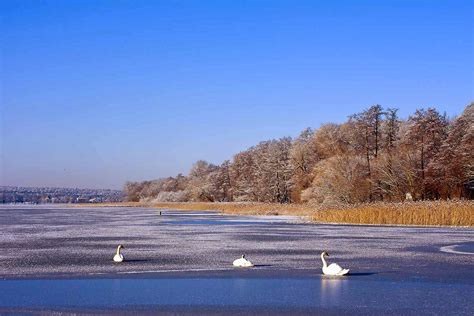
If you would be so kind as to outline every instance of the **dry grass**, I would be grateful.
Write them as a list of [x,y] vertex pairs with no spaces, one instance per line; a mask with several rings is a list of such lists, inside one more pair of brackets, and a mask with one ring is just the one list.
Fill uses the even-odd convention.
[[161,209],[192,210],[197,210],[201,211],[212,210],[220,211],[227,214],[254,215],[289,215],[306,216],[316,222],[360,224],[405,225],[440,226],[474,226],[474,201],[420,201],[418,202],[390,203],[386,202],[371,203],[347,206],[330,207],[295,204],[251,203],[244,202],[220,203],[189,202],[183,203],[153,203],[129,202],[106,204],[83,204],[79,206],[108,206],[139,207],[153,207]]
[[399,203],[381,203],[363,204],[343,209],[329,209],[317,212],[312,217],[313,221],[324,222],[363,224],[379,224],[402,225],[420,225],[427,226],[431,225],[442,226],[474,226],[474,201],[419,201],[421,202]]

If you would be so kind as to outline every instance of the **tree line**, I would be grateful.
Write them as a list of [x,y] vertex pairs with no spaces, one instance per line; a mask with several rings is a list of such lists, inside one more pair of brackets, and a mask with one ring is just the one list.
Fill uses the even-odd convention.
[[405,120],[399,118],[397,109],[375,105],[361,112],[350,116],[346,122],[339,124],[331,123],[322,125],[316,130],[307,127],[296,139],[285,137],[262,142],[235,155],[231,161],[226,160],[219,166],[200,160],[195,163],[187,176],[181,175],[155,180],[139,182],[127,182],[124,189],[129,201],[181,202],[192,201],[227,202],[235,201],[293,203],[355,203],[377,201],[399,201],[409,198],[420,200],[431,199],[474,198],[474,103],[470,103],[459,117],[450,119],[433,108],[419,109]]

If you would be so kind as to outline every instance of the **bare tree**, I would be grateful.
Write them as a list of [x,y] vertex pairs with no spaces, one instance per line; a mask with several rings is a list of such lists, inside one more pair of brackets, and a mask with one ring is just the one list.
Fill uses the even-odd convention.
[[188,176],[179,176],[140,182],[126,182],[124,189],[129,201],[147,200],[164,201],[250,201],[282,203],[308,201],[322,203],[327,201],[350,203],[370,201],[378,199],[403,200],[407,192],[416,198],[436,198],[473,197],[474,193],[471,188],[474,181],[474,103],[470,103],[461,116],[451,122],[433,108],[417,110],[406,122],[398,118],[397,109],[389,108],[384,111],[380,105],[375,105],[360,113],[350,116],[349,120],[341,124],[325,124],[315,131],[307,127],[293,142],[289,137],[262,142],[235,155],[231,161],[226,161],[219,166],[200,160],[193,165]]
[[214,173],[217,172],[218,167],[203,160],[199,160],[194,164],[189,173],[189,178],[188,182],[187,189],[189,196],[192,201],[207,201],[211,202],[215,200],[211,179]]
[[381,105],[375,105],[360,113],[351,116],[349,122],[353,124],[354,128],[355,143],[360,152],[364,154],[366,158],[368,176],[370,177],[372,171],[371,168],[371,159],[378,157],[380,147],[381,131],[380,125],[381,126],[383,112]]
[[312,181],[312,171],[316,163],[320,159],[316,147],[316,143],[314,137],[314,133],[312,129],[308,128],[307,127],[293,143],[290,150],[290,164],[292,171],[292,180],[294,185],[292,193],[292,200],[296,202],[300,202],[301,191],[309,187]]
[[314,170],[314,178],[312,186],[302,192],[302,199],[304,202],[333,204],[334,203],[351,203],[367,201],[370,194],[370,184],[365,175],[364,159],[356,156],[342,155],[344,156],[336,156],[320,161],[316,166]]
[[414,115],[409,117],[408,121],[409,125],[404,141],[412,152],[417,153],[419,160],[417,171],[419,180],[419,184],[422,188],[421,199],[426,198],[428,193],[426,189],[427,182],[431,181],[431,179],[426,180],[426,170],[427,166],[439,151],[447,135],[448,122],[446,116],[442,116],[434,108],[430,108],[427,110],[421,109],[416,111]]
[[467,183],[474,178],[474,103],[470,103],[466,108],[462,114],[451,123],[448,134],[436,155],[430,162],[427,167],[427,183],[431,191],[436,191],[440,197],[450,198],[457,197],[464,197],[468,194],[465,189]]
[[230,180],[232,184],[233,195],[233,199],[237,201],[258,201],[259,197],[256,179],[256,165],[254,151],[254,147],[247,150],[242,152],[241,152],[234,156],[233,161],[229,168],[230,174]]

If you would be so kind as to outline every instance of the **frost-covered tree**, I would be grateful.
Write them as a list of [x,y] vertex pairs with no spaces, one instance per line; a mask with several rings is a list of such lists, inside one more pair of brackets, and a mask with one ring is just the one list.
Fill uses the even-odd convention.
[[474,103],[472,103],[465,108],[464,112],[451,123],[448,134],[435,157],[427,166],[427,179],[430,190],[435,191],[439,197],[451,198],[456,197],[463,197],[467,195],[465,185],[474,179]]
[[142,186],[137,182],[133,182],[130,181],[126,182],[123,189],[125,193],[127,201],[137,202],[140,198],[140,192],[142,188]]
[[378,157],[373,163],[373,171],[371,174],[371,180],[374,197],[383,200],[391,200],[398,199],[406,193],[400,193],[401,187],[399,170],[396,170],[401,167],[400,163],[399,152],[396,150],[399,144],[399,139],[400,121],[397,115],[397,109],[389,108],[383,112],[385,119],[381,123],[380,129],[381,131],[380,138],[381,136]]
[[428,108],[427,110],[421,109],[416,111],[414,115],[409,117],[408,122],[408,128],[406,133],[404,136],[404,141],[408,150],[415,154],[418,158],[418,162],[416,167],[418,182],[422,189],[421,192],[421,198],[423,199],[430,196],[432,192],[427,192],[427,183],[429,185],[434,179],[426,177],[426,170],[428,165],[438,153],[447,136],[448,121],[445,115],[441,115],[435,108]]
[[381,105],[375,105],[360,113],[351,116],[350,121],[354,128],[353,133],[354,139],[354,143],[359,154],[363,154],[365,156],[368,174],[370,176],[372,171],[371,168],[371,160],[378,157],[380,146],[382,117],[383,113]]
[[264,200],[271,202],[286,203],[291,202],[291,191],[293,186],[292,175],[292,169],[290,163],[290,152],[292,143],[291,138],[288,137],[277,140],[273,140],[268,143],[264,152],[263,162],[261,170],[262,179],[261,180],[264,194],[267,198]]
[[394,149],[399,145],[397,144],[400,138],[399,132],[400,128],[400,121],[397,114],[398,109],[394,108],[388,108],[384,113],[385,119],[382,123],[383,148],[388,154],[392,154]]
[[254,147],[239,153],[234,156],[232,164],[230,166],[230,177],[232,185],[233,195],[233,199],[236,201],[257,201],[259,196],[257,185],[256,168],[257,170],[254,154]]
[[319,155],[317,151],[314,136],[314,131],[310,128],[306,128],[293,143],[290,150],[290,166],[292,170],[292,180],[294,185],[292,193],[292,200],[296,202],[300,202],[300,197],[301,191],[309,187],[312,181],[312,171],[316,163],[319,159]]
[[290,138],[283,138],[281,139],[262,142],[246,151],[240,153],[235,156],[231,168],[231,180],[233,188],[234,200],[241,201],[276,202],[283,203],[290,202],[291,198],[292,180],[292,170],[290,164],[290,151],[292,143]]
[[334,203],[350,203],[363,202],[368,200],[370,193],[370,184],[367,179],[366,174],[366,168],[363,157],[344,155],[332,157],[321,161],[317,164],[314,170],[314,178],[312,186],[302,192],[302,200],[305,202],[320,204],[319,203],[333,204]]
[[472,186],[474,178],[474,103],[466,107],[462,115],[450,122],[447,118],[431,108],[418,110],[406,121],[398,118],[396,109],[389,108],[385,110],[378,104],[351,116],[349,120],[340,124],[325,124],[316,130],[306,129],[293,141],[290,137],[262,142],[235,155],[231,161],[226,161],[219,166],[200,160],[193,165],[188,176],[179,176],[140,182],[127,182],[124,188],[128,201],[247,201],[287,203],[300,201],[350,203],[377,200],[403,200],[408,192],[416,199],[433,198],[473,197]]
[[212,201],[222,202],[224,201],[228,202],[233,200],[231,183],[230,176],[230,162],[227,160],[214,170],[208,174],[206,178],[208,195]]
[[319,159],[326,159],[336,155],[342,155],[347,154],[353,151],[354,147],[351,142],[352,140],[352,128],[349,123],[341,124],[328,123],[323,125],[318,129],[314,133],[314,145]]
[[189,173],[188,179],[187,189],[189,197],[193,201],[200,201],[213,202],[215,199],[215,193],[213,190],[212,179],[217,171],[218,167],[203,160],[198,160],[192,167]]

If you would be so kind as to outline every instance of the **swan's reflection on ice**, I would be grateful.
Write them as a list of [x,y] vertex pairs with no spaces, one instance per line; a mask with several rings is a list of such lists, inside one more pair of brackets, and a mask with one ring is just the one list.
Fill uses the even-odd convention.
[[342,304],[341,300],[344,296],[343,293],[348,291],[349,284],[349,280],[347,279],[336,277],[322,277],[320,285],[320,300],[321,306],[333,306]]

